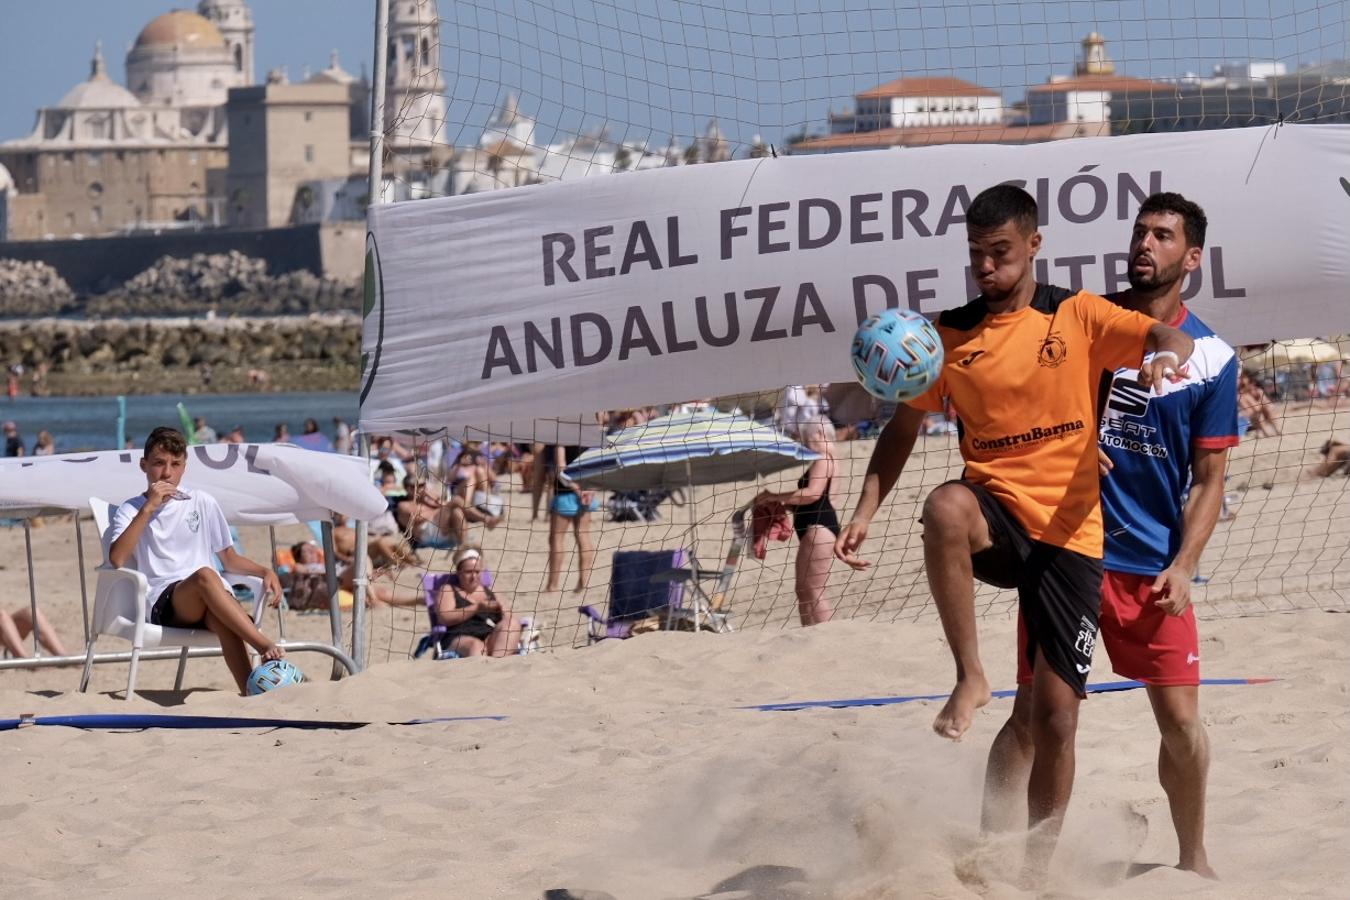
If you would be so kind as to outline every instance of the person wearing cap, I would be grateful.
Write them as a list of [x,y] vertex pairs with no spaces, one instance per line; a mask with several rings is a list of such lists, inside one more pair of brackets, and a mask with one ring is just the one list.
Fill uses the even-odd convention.
[[494,591],[482,583],[482,554],[477,548],[466,546],[457,553],[455,559],[455,579],[445,578],[436,595],[436,620],[447,629],[441,647],[463,657],[485,655],[499,657],[516,654],[521,638],[521,624],[512,611],[509,600],[505,595]]

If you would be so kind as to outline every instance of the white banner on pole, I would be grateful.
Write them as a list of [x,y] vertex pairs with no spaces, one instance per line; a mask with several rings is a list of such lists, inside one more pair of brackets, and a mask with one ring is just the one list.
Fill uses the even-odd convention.
[[[367,462],[356,457],[314,451],[283,444],[218,444],[189,446],[187,467],[182,485],[207,491],[218,501],[229,522],[236,525],[277,525],[327,518],[330,510],[346,516],[368,521],[386,510],[386,499],[372,483]],[[140,467],[141,449],[7,459],[0,462],[0,517],[27,514],[44,509],[84,509],[92,496],[118,504],[146,490],[146,477]]]
[[1045,243],[1038,262],[1039,281],[1102,292],[1123,289],[1131,224],[1142,199],[1157,190],[1179,191],[1204,206],[1211,221],[1203,264],[1184,290],[1190,306],[1232,344],[1350,331],[1345,295],[1350,272],[1350,125],[1291,126],[1075,140],[1023,146],[948,146],[744,161],[666,169],[372,208],[368,246],[361,426],[371,433],[475,426],[520,439],[546,439],[534,419],[592,421],[594,411],[728,394],[786,384],[851,380],[847,351],[858,322],[889,304],[932,313],[964,303],[977,292],[969,285],[963,213],[971,197],[987,186],[1011,180],[1038,199]]

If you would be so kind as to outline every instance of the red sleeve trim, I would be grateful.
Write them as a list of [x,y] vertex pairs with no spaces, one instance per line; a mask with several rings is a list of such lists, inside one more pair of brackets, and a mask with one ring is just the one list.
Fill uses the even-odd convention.
[[1229,436],[1201,437],[1193,439],[1192,443],[1194,447],[1205,449],[1224,449],[1238,446],[1241,440],[1235,435]]

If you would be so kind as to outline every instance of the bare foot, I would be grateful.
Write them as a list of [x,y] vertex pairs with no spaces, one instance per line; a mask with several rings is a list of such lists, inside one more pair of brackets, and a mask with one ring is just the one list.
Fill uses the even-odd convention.
[[1189,864],[1178,862],[1177,869],[1185,871],[1191,871],[1204,878],[1217,881],[1219,877],[1213,868],[1208,864],[1207,859],[1202,858]]
[[969,676],[958,681],[951,695],[934,721],[933,728],[938,735],[953,740],[959,740],[971,725],[974,711],[990,702],[992,695],[987,681],[982,674]]
[[258,649],[261,657],[264,661],[280,660],[285,657],[286,653],[285,649],[276,643],[270,643]]
[[574,588],[572,594],[580,594],[584,593],[587,588],[587,584],[584,582],[579,582]]

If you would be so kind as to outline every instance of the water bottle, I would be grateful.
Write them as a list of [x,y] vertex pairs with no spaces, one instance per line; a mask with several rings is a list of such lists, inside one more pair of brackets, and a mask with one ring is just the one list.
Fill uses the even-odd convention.
[[524,655],[531,652],[532,628],[532,619],[523,616],[520,620],[520,639],[517,651],[517,655]]

